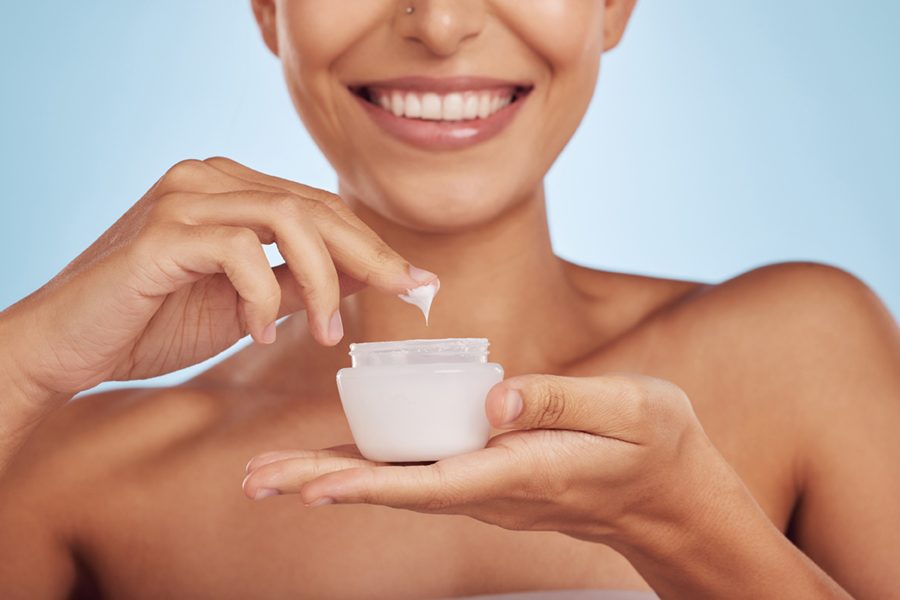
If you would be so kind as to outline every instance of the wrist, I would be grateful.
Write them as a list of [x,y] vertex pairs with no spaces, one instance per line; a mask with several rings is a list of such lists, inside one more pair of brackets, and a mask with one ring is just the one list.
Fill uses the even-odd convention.
[[28,427],[31,422],[40,419],[43,415],[69,400],[74,395],[54,390],[44,385],[33,376],[27,366],[28,348],[22,347],[16,342],[23,339],[23,332],[29,329],[20,325],[11,310],[0,312],[0,389],[0,434],[5,439],[17,429],[21,427]]

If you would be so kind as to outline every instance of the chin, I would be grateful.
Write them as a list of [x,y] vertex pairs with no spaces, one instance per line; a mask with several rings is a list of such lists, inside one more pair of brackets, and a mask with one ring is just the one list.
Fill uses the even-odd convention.
[[[536,181],[529,191],[514,185],[503,185],[497,176],[486,175],[481,177],[460,177],[461,171],[442,172],[430,176],[415,172],[415,168],[410,168],[405,176],[385,177],[386,181],[375,181],[366,186],[354,187],[351,193],[356,202],[386,219],[413,230],[438,233],[456,233],[477,228],[490,222],[507,211],[518,202],[532,196],[540,184]],[[342,189],[350,188],[342,184]]]

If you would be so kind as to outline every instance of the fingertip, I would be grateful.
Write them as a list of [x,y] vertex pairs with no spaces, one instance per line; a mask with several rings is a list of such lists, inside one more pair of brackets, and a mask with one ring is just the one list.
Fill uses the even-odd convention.
[[325,347],[330,347],[336,345],[336,341],[332,340],[330,332],[333,315],[325,317],[315,314],[309,309],[307,309],[308,330],[318,344]]
[[261,333],[260,333],[258,341],[263,344],[271,344],[276,341],[277,333],[277,327],[274,321],[264,327]]
[[411,279],[418,285],[426,285],[435,282],[439,289],[439,283],[437,275],[429,271],[410,265],[408,268],[408,273]]
[[328,337],[332,344],[333,345],[339,343],[344,336],[344,332],[340,310],[339,309],[334,311],[329,321],[328,328]]
[[522,414],[524,406],[522,395],[516,388],[507,388],[503,396],[502,409],[501,409],[499,427],[510,427],[515,421]]
[[313,507],[322,506],[334,503],[334,499],[327,497],[321,497],[309,502],[305,502],[305,506],[309,507]]
[[505,382],[502,381],[494,385],[488,392],[485,401],[485,412],[491,425],[495,427],[501,427],[503,408],[503,400],[507,387]]
[[332,496],[322,484],[322,480],[327,480],[331,473],[326,473],[306,483],[299,489],[298,494],[301,502],[306,506],[312,506],[315,501],[325,497],[332,498]]
[[252,486],[248,486],[248,481],[251,477],[253,473],[248,473],[244,478],[241,485],[242,490],[245,495],[249,498],[254,500],[255,494],[255,489],[252,488]]

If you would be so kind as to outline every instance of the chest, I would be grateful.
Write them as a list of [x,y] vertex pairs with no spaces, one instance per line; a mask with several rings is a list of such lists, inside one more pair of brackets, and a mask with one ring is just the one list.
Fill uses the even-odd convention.
[[[313,448],[353,442],[337,403],[329,409],[319,409],[276,431],[267,425],[263,438],[249,434],[225,441],[213,440],[202,452],[180,458],[174,466],[155,467],[125,489],[93,536],[93,564],[113,596],[140,598],[172,595],[195,598],[298,597],[367,597],[402,598],[445,597],[509,591],[572,588],[647,589],[646,584],[625,559],[607,547],[577,540],[556,533],[512,532],[459,516],[427,515],[372,506],[304,507],[296,497],[285,496],[254,502],[245,498],[239,487],[247,457],[272,448]],[[781,416],[755,406],[753,385],[727,377],[712,377],[675,353],[641,358],[623,353],[586,367],[592,375],[615,370],[633,370],[671,379],[688,391],[704,429],[779,529],[786,529],[794,501],[786,468],[788,448]]]
[[197,496],[190,496],[164,514],[136,516],[105,532],[92,560],[111,596],[136,598],[168,596],[203,598],[291,597],[298,598],[410,598],[458,596],[509,591],[572,588],[645,588],[646,584],[622,557],[606,547],[547,532],[511,532],[460,516],[426,515],[371,506],[333,506],[306,508],[291,496],[277,497],[261,502],[220,497],[216,507]]

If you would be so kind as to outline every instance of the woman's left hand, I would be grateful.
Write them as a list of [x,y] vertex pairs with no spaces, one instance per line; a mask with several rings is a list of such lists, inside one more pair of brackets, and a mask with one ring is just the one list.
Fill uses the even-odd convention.
[[430,513],[462,514],[513,530],[555,530],[580,539],[616,545],[636,543],[632,536],[644,536],[689,523],[693,512],[727,500],[727,491],[746,497],[750,494],[705,435],[684,392],[672,383],[647,377],[619,375],[587,378],[529,375],[509,379],[494,386],[486,398],[486,412],[493,426],[512,430],[493,437],[485,449],[423,465],[403,466],[367,461],[353,445],[319,450],[275,452],[258,456],[249,463],[243,486],[248,497],[259,499],[278,494],[298,493],[307,505],[369,503]]

